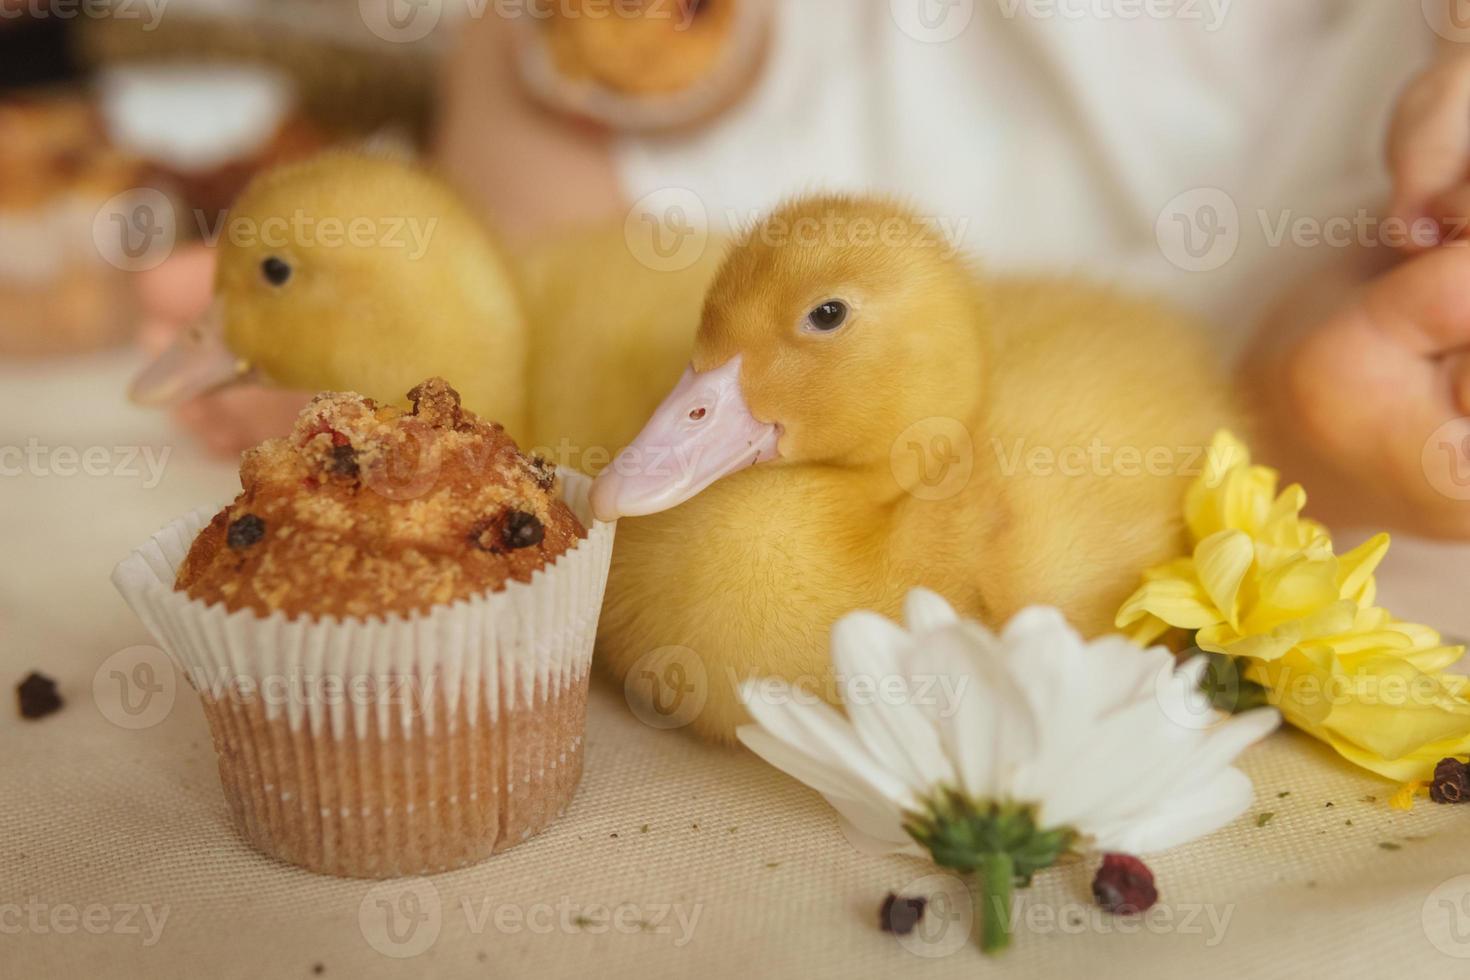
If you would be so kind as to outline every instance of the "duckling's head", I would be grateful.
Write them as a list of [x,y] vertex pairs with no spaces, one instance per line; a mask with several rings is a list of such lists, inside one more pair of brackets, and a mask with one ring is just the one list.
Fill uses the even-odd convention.
[[287,388],[353,390],[389,401],[401,396],[404,381],[425,373],[421,351],[464,360],[445,330],[465,335],[494,329],[496,319],[518,317],[510,277],[485,233],[449,187],[409,162],[385,155],[333,152],[262,174],[241,195],[217,229],[215,304],[210,314],[141,375],[133,387],[134,399],[152,404],[176,402],[246,376]]
[[683,502],[718,480],[756,463],[812,464],[851,468],[887,466],[896,438],[922,420],[967,412],[977,404],[986,357],[980,321],[983,306],[973,276],[947,239],[928,221],[890,200],[840,197],[807,198],[775,211],[734,248],[708,294],[690,368],[635,441],[599,479],[592,498],[602,520],[659,512]]

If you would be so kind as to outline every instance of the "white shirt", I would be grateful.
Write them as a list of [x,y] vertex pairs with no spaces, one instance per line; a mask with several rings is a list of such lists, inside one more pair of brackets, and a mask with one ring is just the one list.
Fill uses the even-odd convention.
[[[1399,89],[1431,57],[1433,36],[1417,2],[1401,0],[778,0],[771,56],[752,92],[723,116],[691,132],[668,136],[626,135],[617,149],[620,171],[630,200],[670,187],[691,189],[703,203],[713,227],[744,226],[786,197],[819,189],[881,191],[909,200],[958,233],[961,244],[989,267],[1075,271],[1164,294],[1221,324],[1226,345],[1243,338],[1265,302],[1328,246],[1289,247],[1272,242],[1307,242],[1318,221],[1383,205],[1389,188],[1382,161],[1386,124]],[[1306,232],[1279,237],[1303,218]],[[1338,235],[1377,237],[1338,225]]]

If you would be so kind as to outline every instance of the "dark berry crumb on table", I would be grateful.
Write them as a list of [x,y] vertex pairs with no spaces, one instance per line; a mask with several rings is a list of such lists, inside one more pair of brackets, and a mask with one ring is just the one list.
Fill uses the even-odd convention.
[[1470,766],[1453,757],[1444,759],[1437,764],[1430,787],[1430,796],[1433,802],[1440,804],[1456,804],[1470,801]]
[[1143,862],[1131,855],[1109,854],[1104,857],[1103,864],[1095,876],[1092,886],[1093,894],[1100,907],[1115,915],[1133,915],[1146,911],[1157,902],[1158,896],[1152,872]]
[[60,710],[64,703],[58,692],[55,680],[33,671],[17,687],[19,709],[22,719],[36,720],[47,716]]
[[265,521],[253,514],[246,514],[230,524],[227,533],[227,544],[230,549],[236,551],[245,550],[258,543],[264,536],[266,529]]
[[902,936],[912,933],[922,919],[927,905],[927,899],[923,897],[905,897],[889,892],[882,905],[880,911],[880,927],[883,931]]

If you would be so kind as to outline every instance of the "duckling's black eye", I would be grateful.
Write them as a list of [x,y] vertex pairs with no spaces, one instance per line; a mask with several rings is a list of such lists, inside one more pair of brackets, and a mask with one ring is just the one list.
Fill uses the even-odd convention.
[[283,286],[292,278],[293,270],[290,264],[278,257],[272,256],[263,260],[261,267],[262,273],[266,281],[271,285],[277,287]]
[[849,315],[849,309],[846,303],[839,300],[830,300],[814,308],[807,316],[807,326],[813,331],[825,333],[835,331],[845,324]]

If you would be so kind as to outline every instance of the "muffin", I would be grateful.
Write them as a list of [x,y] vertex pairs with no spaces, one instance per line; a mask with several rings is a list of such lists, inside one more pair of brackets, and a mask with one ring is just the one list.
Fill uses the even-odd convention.
[[613,5],[585,0],[569,0],[523,27],[520,61],[522,75],[534,93],[552,106],[621,129],[668,129],[700,121],[732,103],[751,82],[763,55],[769,27],[770,7],[766,0],[641,0]]
[[580,778],[588,675],[612,541],[612,527],[590,520],[587,479],[522,454],[503,429],[463,409],[456,391],[434,378],[409,393],[410,408],[382,405],[354,394],[323,394],[303,411],[292,433],[246,453],[241,468],[242,493],[224,510],[177,521],[119,566],[113,581],[201,694],[231,815],[245,839],[267,854],[318,872],[365,878],[430,873],[466,866],[543,830],[568,803]]
[[312,156],[331,145],[332,136],[302,111],[295,86],[284,74],[253,64],[141,63],[110,68],[101,80],[101,107],[112,140],[148,165],[151,181],[174,192],[203,229],[213,228],[256,173]]
[[0,356],[29,357],[83,352],[123,343],[131,328],[135,305],[125,270],[106,261],[95,239],[98,214],[111,199],[140,185],[141,166],[108,143],[101,121],[90,101],[82,95],[54,94],[10,98],[0,102]]
[[407,412],[352,394],[319,395],[301,415],[291,436],[266,443],[245,453],[240,473],[244,492],[210,522],[194,543],[177,577],[176,588],[203,602],[270,615],[360,617],[422,613],[436,606],[503,589],[511,580],[525,583],[587,535],[568,505],[555,495],[556,471],[548,463],[522,455],[500,426],[484,422],[461,408],[458,392],[434,378],[408,393],[413,409]]

